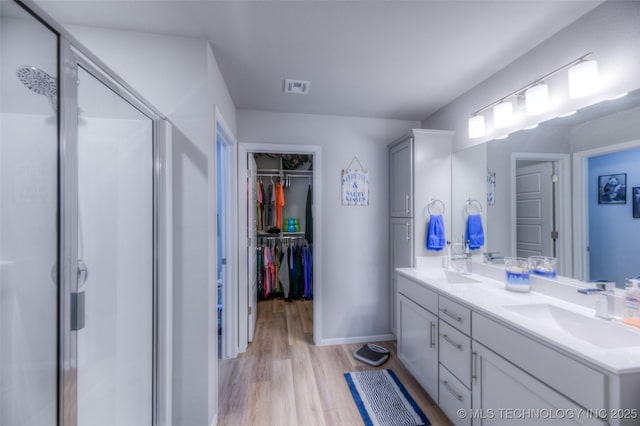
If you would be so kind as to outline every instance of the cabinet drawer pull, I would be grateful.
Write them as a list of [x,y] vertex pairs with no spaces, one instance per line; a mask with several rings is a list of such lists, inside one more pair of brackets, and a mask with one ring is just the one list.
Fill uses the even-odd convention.
[[441,312],[451,318],[460,323],[464,322],[463,321],[463,318],[459,316],[453,314],[446,309],[440,309],[440,313]]
[[410,224],[408,221],[406,224],[406,240],[409,241],[410,239]]
[[409,203],[410,196],[407,194],[405,197],[405,209],[407,214],[411,213],[410,212]]
[[478,377],[477,374],[477,352],[472,352],[472,373],[471,377],[474,382],[476,381]]
[[430,322],[430,348],[432,348],[436,346],[436,344],[434,336],[435,333],[434,332],[436,324],[432,322]]
[[450,338],[449,338],[447,334],[440,334],[441,337],[446,341],[458,349],[458,350],[463,351],[463,347],[462,345],[457,343]]
[[463,398],[462,395],[457,394],[453,388],[449,385],[448,381],[444,380],[443,379],[442,383],[447,390],[453,395],[455,396],[455,397],[458,401],[462,401]]

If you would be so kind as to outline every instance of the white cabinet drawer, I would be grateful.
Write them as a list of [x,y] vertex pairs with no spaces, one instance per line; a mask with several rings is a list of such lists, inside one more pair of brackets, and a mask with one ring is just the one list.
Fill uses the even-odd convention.
[[439,317],[467,335],[471,335],[471,310],[445,297],[439,296]]
[[471,388],[471,339],[440,319],[439,324],[439,361],[467,387]]
[[460,416],[460,410],[464,410],[465,413],[469,413],[471,408],[471,391],[468,389],[443,366],[440,364],[439,381],[439,399],[438,404],[441,409],[456,426],[471,426],[471,416]]
[[415,282],[407,278],[400,274],[397,274],[397,288],[398,292],[403,294],[407,297],[426,309],[433,313],[438,313],[438,295],[433,291],[428,289],[422,285]]
[[584,407],[599,408],[607,407],[605,398],[606,380],[605,375],[543,344],[523,335],[512,329],[474,312],[473,317],[473,338],[528,373]]

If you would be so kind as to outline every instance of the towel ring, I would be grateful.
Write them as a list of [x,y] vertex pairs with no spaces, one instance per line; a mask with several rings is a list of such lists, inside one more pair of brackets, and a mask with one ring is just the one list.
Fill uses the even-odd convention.
[[[471,214],[480,214],[483,212],[483,208],[481,203],[477,200],[469,198],[467,198],[465,206],[465,212],[467,216]],[[472,210],[474,208],[478,211],[475,213],[473,213]]]
[[439,204],[441,210],[440,214],[443,215],[445,212],[445,207],[444,203],[440,200],[433,197],[427,206],[427,211],[431,216],[433,213],[431,209],[437,205]]

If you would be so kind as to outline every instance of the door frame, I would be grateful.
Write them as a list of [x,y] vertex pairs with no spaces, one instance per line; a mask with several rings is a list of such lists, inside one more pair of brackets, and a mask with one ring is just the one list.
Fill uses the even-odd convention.
[[296,154],[313,155],[313,200],[312,209],[314,238],[313,283],[313,340],[315,345],[322,345],[322,250],[322,225],[321,216],[322,196],[322,148],[317,145],[304,145],[253,143],[238,143],[238,192],[238,252],[238,314],[237,318],[239,335],[238,346],[238,352],[246,352],[248,344],[248,304],[241,301],[248,301],[247,269],[242,265],[247,265],[246,242],[247,203],[246,190],[246,165],[247,155],[251,153]]
[[572,276],[572,260],[571,193],[571,158],[569,154],[557,153],[540,153],[512,152],[510,164],[510,180],[511,186],[510,190],[511,204],[510,218],[511,246],[510,254],[515,256],[516,250],[517,215],[516,190],[516,168],[518,160],[528,160],[554,162],[558,164],[557,174],[560,180],[556,188],[556,227],[559,236],[557,241],[558,271],[559,275]]
[[[237,318],[238,294],[238,246],[238,239],[236,233],[238,229],[238,217],[236,213],[238,204],[238,192],[233,189],[238,187],[237,156],[237,141],[231,129],[225,120],[220,110],[216,106],[215,117],[215,126],[216,137],[213,145],[214,155],[214,165],[217,165],[217,160],[218,125],[222,132],[222,143],[226,146],[227,160],[225,209],[226,223],[226,240],[222,243],[226,245],[227,261],[225,271],[225,284],[222,289],[223,308],[222,315],[222,358],[232,358],[238,355],[238,322],[233,319]],[[217,204],[209,215],[213,222],[211,240],[216,248],[216,252],[212,264],[213,268],[212,276],[217,278],[217,236],[215,218],[217,211]],[[216,181],[213,187],[213,202],[217,203],[217,179],[212,172],[212,177]],[[216,309],[216,322],[217,320],[217,307]]]

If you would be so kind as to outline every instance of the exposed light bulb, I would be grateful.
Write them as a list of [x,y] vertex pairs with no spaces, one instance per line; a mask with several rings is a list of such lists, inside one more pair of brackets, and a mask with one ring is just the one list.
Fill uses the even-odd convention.
[[469,118],[468,124],[469,136],[470,139],[479,138],[485,136],[485,121],[483,115],[477,115]]
[[585,60],[587,61],[582,61],[568,69],[569,89],[569,96],[572,98],[580,98],[591,94],[598,90],[599,86],[599,76],[597,62],[596,60]]
[[494,118],[494,128],[503,128],[508,127],[512,125],[514,120],[513,105],[511,102],[502,102],[494,106],[493,110]]
[[528,116],[537,115],[546,112],[549,108],[549,99],[548,86],[545,84],[538,84],[531,87],[525,91],[526,113]]

